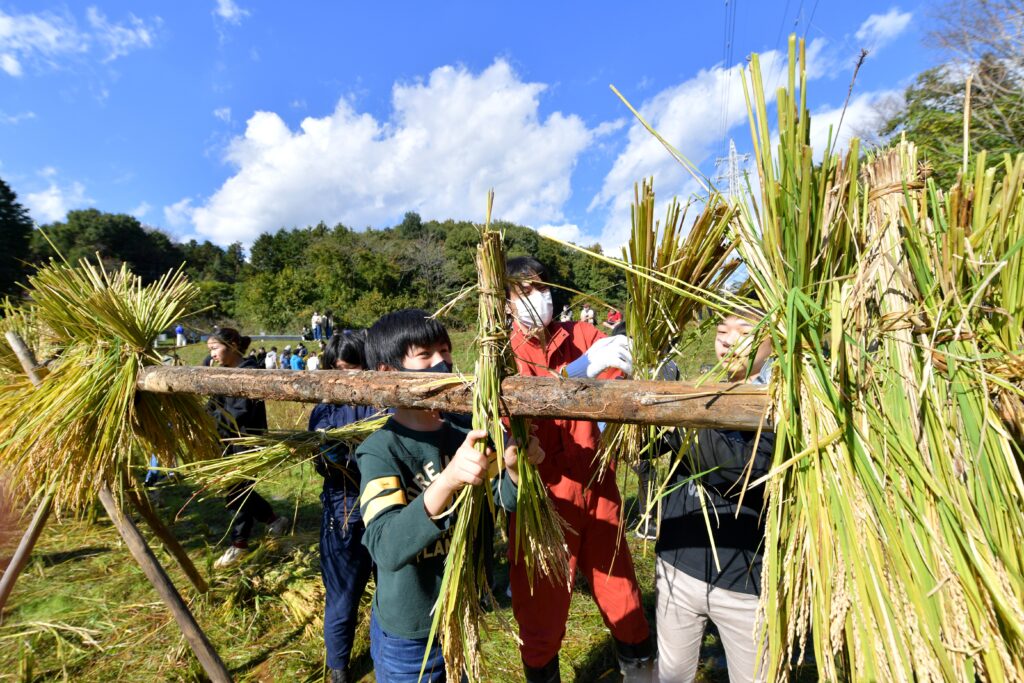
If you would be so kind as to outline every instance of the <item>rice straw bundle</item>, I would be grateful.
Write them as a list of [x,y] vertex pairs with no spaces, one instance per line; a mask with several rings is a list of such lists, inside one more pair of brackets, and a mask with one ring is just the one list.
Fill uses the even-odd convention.
[[[489,482],[479,486],[465,487],[452,505],[456,520],[439,597],[435,607],[430,639],[437,635],[442,642],[448,680],[460,680],[464,671],[470,682],[483,680],[484,669],[480,646],[481,600],[489,591],[478,538],[487,515],[495,515],[494,499]],[[493,191],[488,196],[486,218],[477,255],[479,290],[478,331],[475,343],[478,352],[473,389],[473,429],[486,429],[497,454],[488,478],[495,477],[503,466],[503,445],[506,441],[501,420],[501,379],[514,371],[506,327],[505,256],[502,231],[491,227]],[[561,521],[555,512],[535,466],[528,461],[526,451],[529,433],[527,423],[521,419],[512,419],[511,432],[519,447],[517,469],[519,480],[516,521],[517,547],[532,576],[537,567],[556,580],[568,580],[568,562]]]
[[382,426],[388,420],[388,415],[380,414],[336,428],[316,431],[273,430],[257,435],[252,435],[231,439],[231,443],[242,448],[239,452],[211,460],[200,461],[180,466],[177,470],[202,484],[218,486],[228,486],[238,481],[266,477],[280,469],[300,465],[317,457],[327,448],[340,441],[353,449]]
[[92,501],[95,490],[104,482],[117,492],[129,481],[132,466],[144,467],[151,452],[169,464],[177,457],[184,462],[220,454],[214,424],[196,397],[136,392],[135,380],[142,367],[161,363],[152,346],[158,334],[189,313],[199,291],[179,272],[168,274],[147,287],[125,267],[111,273],[85,259],[77,266],[52,261],[29,278],[27,290],[33,301],[35,322],[42,342],[60,350],[41,386],[32,392],[0,392],[0,422],[4,427],[0,464],[29,495],[41,495],[53,485],[57,510],[79,511]]
[[[635,199],[632,209],[632,228],[629,242],[622,250],[623,262],[629,266],[626,272],[627,304],[624,315],[626,333],[632,343],[634,380],[653,380],[661,378],[673,345],[679,341],[684,329],[696,319],[696,314],[704,302],[693,293],[720,289],[738,265],[738,261],[728,259],[735,245],[726,235],[734,211],[718,194],[712,195],[686,235],[682,229],[686,222],[686,212],[674,198],[668,205],[664,224],[660,226],[654,218],[655,198],[652,178],[634,188]],[[656,455],[647,452],[655,443],[660,428],[654,426],[611,424],[604,431],[599,455],[602,474],[610,469],[613,462],[637,463],[641,458]],[[686,283],[687,287],[671,291],[648,276],[653,274],[661,281]]]
[[[761,194],[742,200],[732,233],[751,277],[748,284],[768,312],[756,335],[769,335],[777,359],[769,387],[777,439],[772,471],[749,486],[767,486],[766,535],[762,588],[762,631],[771,681],[786,681],[793,675],[794,651],[812,647],[822,680],[1024,680],[1024,508],[1024,482],[1021,475],[1024,392],[1024,301],[1024,156],[1002,159],[1001,169],[989,168],[982,152],[973,171],[946,193],[922,175],[913,145],[905,141],[862,167],[856,139],[844,155],[835,154],[830,140],[819,163],[809,144],[804,45],[790,38],[788,87],[778,92],[777,152],[774,156],[758,56],[754,54],[745,87]],[[620,265],[671,292],[686,292],[723,312],[744,302],[735,296],[696,291],[658,273]]]
[[[1001,181],[980,161],[975,179],[946,195],[920,176],[914,146],[905,142],[871,162],[861,175],[857,142],[843,158],[828,151],[817,165],[809,144],[803,44],[797,73],[795,42],[790,40],[789,86],[778,95],[778,152],[773,156],[758,59],[753,57],[747,91],[761,191],[737,223],[740,246],[756,291],[769,310],[770,330],[778,361],[770,390],[774,400],[777,447],[768,485],[767,535],[761,593],[770,680],[789,679],[794,648],[803,648],[810,633],[819,676],[827,680],[1021,680],[1024,676],[1024,490],[1020,470],[1021,448],[1008,433],[992,399],[996,385],[1020,399],[1020,385],[996,374],[996,365],[1014,366],[1009,357],[997,358],[999,344],[1020,344],[1019,330],[990,332],[993,307],[1008,318],[1018,315],[1013,298],[1020,284],[998,280],[1001,270],[1019,268],[1023,187],[1019,161],[1007,160]],[[957,203],[969,189],[970,201]]]

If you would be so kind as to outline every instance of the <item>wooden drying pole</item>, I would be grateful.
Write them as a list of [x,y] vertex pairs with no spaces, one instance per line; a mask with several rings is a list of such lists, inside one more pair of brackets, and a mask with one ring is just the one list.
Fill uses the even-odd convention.
[[[231,683],[231,676],[217,653],[134,523],[120,509],[108,485],[102,482],[98,491],[98,498],[132,555],[171,613],[207,675],[214,683]],[[39,507],[3,579],[6,592],[2,597],[6,599],[43,528],[52,506],[53,495],[50,491]],[[31,382],[38,387],[42,382],[32,353],[15,333],[9,331],[6,335]],[[205,589],[206,585],[175,538],[174,542],[193,572],[185,571],[194,582],[197,577]],[[172,535],[153,513],[153,517],[166,535],[173,539]],[[145,520],[151,521],[150,516],[140,508]],[[158,530],[157,535],[167,542]],[[181,559],[176,552],[175,558]]]
[[[766,414],[768,402],[766,389],[748,384],[710,384],[699,387],[680,382],[625,380],[572,380],[559,377],[533,377],[513,376],[503,380],[501,390],[506,414],[534,418],[555,418],[754,431],[773,428]],[[280,370],[153,366],[142,369],[136,385],[140,391],[235,396],[267,400],[431,409],[457,413],[472,413],[472,386],[455,375],[432,373],[353,371],[307,372]]]

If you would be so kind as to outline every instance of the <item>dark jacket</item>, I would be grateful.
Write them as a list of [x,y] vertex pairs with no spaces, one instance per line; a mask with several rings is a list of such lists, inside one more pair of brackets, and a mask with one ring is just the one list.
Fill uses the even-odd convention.
[[[335,488],[350,488],[357,493],[359,489],[359,475],[354,456],[348,444],[336,440],[325,446],[320,455],[314,461],[315,470],[325,478],[325,484]],[[369,406],[358,406],[327,404],[319,404],[311,411],[309,422],[309,431],[336,429],[368,418],[378,413],[379,409]]]
[[[771,465],[776,435],[763,431],[758,442],[756,432],[703,429],[697,432],[695,443],[682,455],[666,489],[669,493],[663,500],[662,518],[656,550],[660,558],[682,571],[713,586],[749,594],[759,595],[764,535],[763,517],[764,485],[746,491],[740,505],[740,498],[749,465],[749,482],[766,474]],[[720,567],[716,567],[714,554],[697,485],[690,478],[697,474],[705,492],[704,499]]]
[[[207,404],[207,412],[216,420],[218,433],[222,440],[264,433],[268,427],[265,403],[261,400],[238,397],[212,396]],[[253,369],[259,367],[254,359],[246,357],[238,367],[242,369]],[[226,445],[225,454],[233,454],[242,450],[238,445]]]

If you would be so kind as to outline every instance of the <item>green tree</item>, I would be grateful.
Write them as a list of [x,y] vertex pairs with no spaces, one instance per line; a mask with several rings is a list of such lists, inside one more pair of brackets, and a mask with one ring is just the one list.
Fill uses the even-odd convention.
[[[947,64],[923,71],[906,91],[904,107],[884,123],[881,133],[889,137],[903,133],[916,144],[942,187],[951,184],[962,167],[964,100],[966,88],[966,74]],[[984,149],[997,158],[1005,153],[1016,154],[1024,151],[1024,78],[1011,73],[1004,64],[987,55],[976,67],[976,72],[982,76],[972,82],[971,127],[971,149],[975,151]]]
[[884,115],[880,131],[887,138],[903,132],[916,144],[942,185],[950,184],[962,166],[964,103],[968,75],[971,75],[970,146],[972,153],[984,149],[997,157],[1005,153],[1015,154],[1024,151],[1024,4],[1017,0],[949,0],[933,9],[934,29],[930,32],[928,44],[943,51],[945,63],[921,73],[905,93],[905,104],[895,112]]
[[0,295],[13,293],[16,289],[16,284],[25,274],[25,261],[29,253],[30,238],[33,231],[33,224],[28,212],[17,200],[16,193],[0,178],[0,243],[3,247],[0,257]]
[[31,252],[33,260],[38,262],[57,255],[53,247],[65,258],[74,263],[83,258],[93,258],[97,253],[107,267],[116,268],[125,263],[146,282],[152,282],[167,272],[180,266],[184,260],[183,250],[165,234],[157,230],[145,228],[135,217],[125,214],[112,214],[93,209],[70,211],[65,222],[58,222],[40,227],[46,237],[39,231],[34,232],[31,239]]

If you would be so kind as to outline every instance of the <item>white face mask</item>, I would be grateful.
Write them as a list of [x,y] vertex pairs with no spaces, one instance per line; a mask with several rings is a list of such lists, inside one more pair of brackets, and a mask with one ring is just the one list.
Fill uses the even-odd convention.
[[533,290],[525,299],[517,298],[513,301],[515,316],[521,325],[529,329],[545,327],[551,322],[553,310],[552,296],[550,290]]

